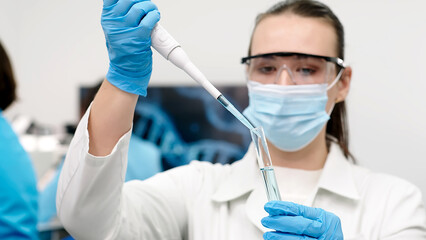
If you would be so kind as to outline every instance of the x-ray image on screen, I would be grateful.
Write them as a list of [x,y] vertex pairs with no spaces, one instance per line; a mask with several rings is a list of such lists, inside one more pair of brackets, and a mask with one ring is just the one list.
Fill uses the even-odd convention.
[[[133,133],[157,145],[161,150],[164,164],[169,168],[186,164],[193,160],[209,161],[215,163],[231,163],[243,157],[250,142],[250,131],[229,113],[217,100],[213,98],[201,87],[153,87],[148,89],[148,94],[146,98],[140,97],[136,109]],[[244,110],[248,103],[247,90],[246,86],[228,86],[218,88],[231,103],[240,111]]]
[[[187,164],[192,160],[208,161],[214,163],[231,163],[242,158],[251,140],[249,130],[242,124],[215,99],[210,96],[203,88],[194,86],[187,86],[183,87],[149,87],[147,97],[139,97],[135,112],[132,139],[140,139],[139,143],[156,147],[160,151],[163,170]],[[248,105],[248,96],[246,86],[227,86],[217,88],[239,111],[243,111]],[[84,114],[94,97],[100,86],[100,81],[95,87],[80,87],[80,117]],[[130,149],[130,153],[143,152]],[[140,156],[141,161],[149,156]],[[128,156],[138,157],[132,154]],[[129,148],[134,147],[131,143]]]

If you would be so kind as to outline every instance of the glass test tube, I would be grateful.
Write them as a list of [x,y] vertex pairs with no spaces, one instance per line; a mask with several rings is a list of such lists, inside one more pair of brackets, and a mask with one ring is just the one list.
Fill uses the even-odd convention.
[[281,200],[281,197],[277,183],[268,148],[266,140],[262,126],[250,129],[252,139],[256,150],[257,158],[264,182],[266,190],[268,201]]

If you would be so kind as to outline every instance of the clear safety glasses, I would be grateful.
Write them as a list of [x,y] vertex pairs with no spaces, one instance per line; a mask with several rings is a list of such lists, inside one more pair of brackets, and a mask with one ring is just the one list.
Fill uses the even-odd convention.
[[337,81],[332,81],[340,77],[345,67],[345,64],[343,60],[339,58],[291,52],[276,52],[274,53],[270,53],[251,56],[242,58],[241,62],[248,65],[248,76],[249,80],[258,82],[264,84],[292,84],[296,85],[317,84],[322,84],[324,83],[333,84]]

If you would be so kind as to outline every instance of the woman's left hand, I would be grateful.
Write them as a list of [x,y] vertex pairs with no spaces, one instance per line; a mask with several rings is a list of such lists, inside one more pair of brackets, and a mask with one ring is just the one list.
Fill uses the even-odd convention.
[[264,227],[277,230],[273,232],[266,232],[263,236],[265,240],[282,240],[310,239],[333,240],[343,240],[343,234],[341,228],[340,218],[331,213],[319,208],[314,208],[301,205],[290,202],[280,201],[272,201],[265,204],[265,210],[270,214],[261,221]]

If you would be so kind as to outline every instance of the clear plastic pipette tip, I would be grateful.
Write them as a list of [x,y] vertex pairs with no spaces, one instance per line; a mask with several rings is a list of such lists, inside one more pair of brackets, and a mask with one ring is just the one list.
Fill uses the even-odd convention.
[[230,112],[244,125],[250,130],[252,130],[254,127],[245,116],[238,111],[223,95],[221,95],[216,99]]

